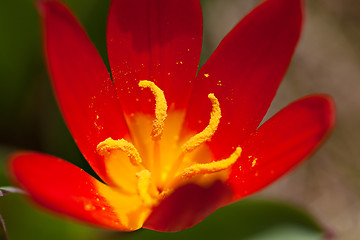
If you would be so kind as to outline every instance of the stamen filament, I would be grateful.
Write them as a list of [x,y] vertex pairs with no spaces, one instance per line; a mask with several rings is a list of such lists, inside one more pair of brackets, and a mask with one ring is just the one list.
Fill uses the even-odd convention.
[[171,182],[170,178],[171,180],[175,175],[179,169],[181,165],[183,162],[185,154],[186,153],[182,152],[179,157],[175,160],[170,169],[168,173],[167,172],[167,176],[165,182],[165,183],[170,182]]
[[97,151],[100,155],[105,156],[111,152],[113,150],[121,150],[125,152],[130,160],[130,161],[134,166],[138,166],[141,164],[142,160],[137,150],[134,146],[134,145],[124,139],[116,140],[111,139],[113,138],[107,138],[107,139],[97,145]]
[[240,156],[242,151],[241,147],[237,147],[235,151],[233,152],[229,158],[221,160],[203,164],[199,163],[193,165],[189,167],[184,169],[182,174],[180,175],[184,178],[190,178],[196,175],[202,174],[206,174],[215,173],[227,169],[233,165]]
[[185,152],[190,152],[206,141],[210,141],[212,137],[216,131],[220,122],[221,114],[221,110],[220,105],[218,100],[212,92],[208,96],[212,104],[212,110],[208,126],[201,132],[197,134],[191,138],[182,146],[182,150]]
[[156,204],[157,200],[152,197],[150,193],[151,181],[151,174],[148,170],[144,170],[142,171],[137,173],[136,175],[138,179],[138,185],[137,183],[138,191],[139,195],[144,202],[145,205],[150,207]]
[[155,183],[159,183],[161,180],[162,168],[161,153],[160,146],[160,142],[158,141],[154,141],[153,156],[152,166],[151,171],[153,174],[153,179]]
[[144,80],[143,80],[139,82],[139,87],[146,88],[150,88],[151,91],[155,97],[156,104],[155,107],[155,118],[153,122],[153,127],[151,135],[153,140],[155,141],[160,140],[163,132],[164,126],[164,122],[167,116],[167,103],[163,92],[160,88],[156,86],[156,84],[150,81]]

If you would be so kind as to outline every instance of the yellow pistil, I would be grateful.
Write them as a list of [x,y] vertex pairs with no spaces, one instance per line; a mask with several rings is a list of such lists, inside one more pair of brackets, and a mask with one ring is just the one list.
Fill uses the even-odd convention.
[[139,87],[146,88],[150,88],[151,91],[155,97],[156,104],[155,105],[155,118],[153,122],[153,127],[151,135],[153,140],[156,141],[156,140],[160,140],[163,132],[164,126],[164,122],[167,116],[167,104],[163,91],[158,87],[153,82],[145,80],[143,80],[139,82]]
[[[143,170],[143,171],[137,173],[136,175],[138,179],[138,185],[137,183],[138,193],[140,197],[143,201],[146,206],[151,207],[157,203],[157,199],[152,196],[151,193],[151,186],[152,182],[151,179],[151,175],[150,171],[147,170]],[[157,194],[158,196],[158,191]]]
[[220,122],[221,114],[221,110],[220,105],[218,100],[212,92],[208,96],[212,104],[212,110],[211,115],[208,126],[201,132],[197,134],[191,138],[183,145],[182,150],[185,152],[190,152],[206,141],[210,141],[212,137],[216,131]]
[[96,148],[98,153],[103,156],[109,155],[111,151],[116,150],[121,150],[125,152],[129,158],[131,163],[135,166],[139,166],[141,164],[142,160],[137,150],[134,146],[134,145],[124,139],[116,140],[111,139],[113,138],[107,138],[107,139],[99,143]]
[[202,174],[200,175],[214,173],[230,168],[236,161],[240,156],[242,151],[241,147],[237,147],[235,151],[233,152],[229,158],[209,163],[203,163],[205,164],[198,163],[184,169],[181,175],[184,178],[190,178],[196,175]]

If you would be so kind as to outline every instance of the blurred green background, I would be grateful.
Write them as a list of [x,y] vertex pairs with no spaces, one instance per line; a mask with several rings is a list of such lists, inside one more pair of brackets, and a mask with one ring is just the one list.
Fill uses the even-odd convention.
[[[199,225],[180,233],[166,234],[143,230],[132,233],[117,233],[92,228],[53,216],[34,206],[21,196],[10,195],[0,198],[0,213],[6,221],[10,240],[27,239],[110,239],[246,239],[303,240],[330,237],[337,239],[359,239],[360,233],[360,93],[360,0],[312,0],[307,2],[307,17],[303,35],[291,66],[270,110],[267,118],[296,98],[315,92],[330,93],[335,99],[338,111],[338,120],[336,129],[324,146],[307,162],[260,194],[219,210]],[[29,149],[49,153],[66,159],[84,168],[89,168],[79,152],[64,123],[53,96],[44,63],[38,17],[32,0],[0,0],[0,186],[9,185],[5,165],[7,153],[17,149]],[[204,43],[202,63],[208,58],[219,42],[244,14],[254,7],[260,1],[250,0],[202,0],[204,15]],[[84,25],[89,35],[106,63],[106,22],[109,0],[65,0]],[[0,233],[0,240],[5,238]]]

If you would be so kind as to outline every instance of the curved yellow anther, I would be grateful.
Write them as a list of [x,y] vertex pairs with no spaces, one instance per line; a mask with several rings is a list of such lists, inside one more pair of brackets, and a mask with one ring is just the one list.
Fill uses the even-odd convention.
[[220,105],[218,100],[212,92],[208,96],[212,104],[212,110],[208,126],[201,132],[197,134],[191,138],[182,146],[182,150],[185,152],[190,152],[203,143],[207,141],[210,141],[212,137],[216,131],[220,122],[221,114],[221,110]]
[[237,147],[235,151],[233,152],[229,158],[218,161],[213,161],[215,162],[200,164],[202,163],[195,164],[189,167],[184,169],[182,174],[180,175],[184,178],[190,178],[196,175],[202,174],[206,174],[215,173],[230,168],[236,161],[240,156],[242,151],[241,147]]
[[144,80],[143,80],[139,82],[139,87],[146,88],[150,88],[151,91],[155,97],[156,104],[155,107],[155,119],[153,122],[153,127],[151,135],[153,140],[160,140],[163,132],[164,126],[164,122],[167,116],[167,103],[163,92],[160,88],[156,86],[156,84],[150,81]]
[[136,166],[140,165],[142,161],[140,155],[134,145],[124,139],[116,140],[111,139],[113,138],[107,138],[107,139],[97,145],[97,151],[100,155],[105,156],[111,152],[113,150],[121,150],[125,152],[129,158],[131,163]]
[[152,197],[150,193],[151,189],[150,190],[151,184],[151,174],[148,170],[145,170],[138,172],[136,175],[138,179],[138,183],[137,186],[139,195],[143,201],[145,205],[150,207],[156,204],[157,203],[157,199]]

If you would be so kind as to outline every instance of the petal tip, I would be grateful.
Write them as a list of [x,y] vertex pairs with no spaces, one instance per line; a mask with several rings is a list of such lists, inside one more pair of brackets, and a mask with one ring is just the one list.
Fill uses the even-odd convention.
[[64,4],[64,3],[54,0],[35,0],[35,6],[39,14],[39,15],[43,17],[50,13],[54,14],[64,12],[67,8]]
[[9,154],[6,159],[6,167],[8,170],[9,177],[14,180],[16,180],[17,179],[16,174],[16,170],[19,169],[20,166],[22,161],[25,159],[24,156],[29,155],[33,153],[32,151],[20,150],[21,151],[16,151]]
[[33,3],[35,3],[35,6],[38,12],[41,16],[44,16],[48,5],[49,3],[49,1],[45,0],[37,0]]
[[311,96],[314,100],[318,101],[319,105],[321,106],[324,112],[324,127],[327,127],[328,130],[327,130],[329,134],[332,131],[335,126],[336,122],[336,104],[334,99],[331,95],[327,94],[315,94]]

